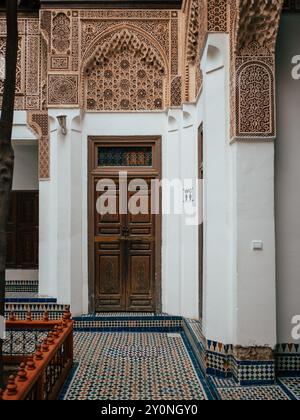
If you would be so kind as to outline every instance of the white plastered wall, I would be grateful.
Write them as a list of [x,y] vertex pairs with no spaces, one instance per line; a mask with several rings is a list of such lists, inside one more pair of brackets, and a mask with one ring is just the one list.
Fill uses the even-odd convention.
[[[231,144],[229,133],[229,118],[230,114],[229,99],[229,37],[225,34],[209,34],[201,65],[204,77],[203,93],[204,147],[204,300],[203,327],[206,338],[217,342],[245,346],[268,346],[273,348],[276,343],[275,257],[274,196],[274,143],[248,139],[236,139],[235,143]],[[263,241],[263,251],[253,251],[251,243],[256,240]]]
[[300,98],[300,79],[296,80],[292,79],[292,69],[296,66],[292,64],[292,58],[296,55],[300,56],[300,14],[283,14],[281,21],[276,54],[277,60],[277,124],[276,159],[275,163],[276,223],[277,267],[277,303],[278,343],[300,343],[292,338],[292,318],[296,315],[300,315],[300,260],[299,256],[300,248],[300,224],[299,220],[300,210],[300,194],[299,190],[300,170],[299,158],[300,154],[300,144],[299,137],[300,125],[299,120]]
[[[62,303],[70,303],[74,314],[88,313],[88,217],[87,213],[88,157],[88,136],[150,136],[157,135],[162,137],[162,177],[169,180],[189,178],[195,179],[197,175],[197,139],[196,107],[187,105],[182,109],[174,109],[167,112],[113,113],[82,113],[78,109],[50,110],[51,126],[50,148],[51,152],[51,180],[40,183],[40,193],[43,198],[40,210],[41,215],[40,272],[40,289],[43,294],[53,295]],[[188,226],[184,215],[162,215],[162,310],[167,313],[198,318],[197,226]],[[62,135],[57,123],[56,116],[63,113],[67,116],[67,136]],[[179,191],[179,201],[183,196],[183,191]],[[163,203],[166,198],[163,189]]]
[[232,232],[231,195],[229,127],[229,91],[229,37],[225,34],[211,34],[208,38],[201,64],[203,75],[203,101],[204,159],[204,268],[203,272],[204,280],[204,293],[203,324],[204,334],[208,339],[224,343],[231,343],[232,338],[233,314],[232,256],[233,242]]

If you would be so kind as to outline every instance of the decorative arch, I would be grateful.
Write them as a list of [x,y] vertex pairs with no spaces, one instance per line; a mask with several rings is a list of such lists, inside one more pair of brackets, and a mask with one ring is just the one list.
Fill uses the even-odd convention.
[[109,62],[112,58],[125,50],[138,56],[139,56],[140,60],[149,66],[153,66],[157,71],[163,75],[165,74],[165,66],[155,50],[153,49],[152,45],[148,45],[143,41],[139,39],[135,33],[126,28],[125,28],[120,32],[115,33],[111,39],[101,45],[99,45],[94,54],[87,62],[85,66],[85,71],[86,75],[90,74],[92,70],[98,66],[103,66]]
[[130,25],[118,25],[101,34],[93,43],[88,50],[82,62],[81,75],[83,107],[89,110],[115,111],[150,110],[163,110],[167,103],[168,79],[169,70],[166,57],[149,35]]

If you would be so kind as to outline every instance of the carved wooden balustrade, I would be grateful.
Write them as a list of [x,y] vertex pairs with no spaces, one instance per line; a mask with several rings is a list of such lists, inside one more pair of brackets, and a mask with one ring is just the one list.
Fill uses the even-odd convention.
[[8,377],[7,386],[3,393],[0,389],[0,400],[55,400],[71,370],[73,362],[73,324],[69,307],[66,307],[63,318],[57,321],[50,321],[46,310],[42,320],[38,321],[33,321],[29,310],[26,321],[21,321],[17,320],[12,312],[6,324],[7,335],[4,344],[4,364],[6,367],[19,365],[17,376],[12,375]]

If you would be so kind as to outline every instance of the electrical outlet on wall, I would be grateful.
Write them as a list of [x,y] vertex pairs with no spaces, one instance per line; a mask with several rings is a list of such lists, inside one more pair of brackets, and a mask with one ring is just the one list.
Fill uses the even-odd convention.
[[263,241],[261,240],[253,240],[252,243],[252,250],[255,251],[262,251],[263,249]]

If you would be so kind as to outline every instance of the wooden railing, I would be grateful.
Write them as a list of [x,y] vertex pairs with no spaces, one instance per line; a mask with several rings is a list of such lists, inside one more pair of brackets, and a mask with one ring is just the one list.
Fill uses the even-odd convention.
[[[11,345],[6,346],[6,351],[4,355],[4,363],[6,366],[13,365],[19,365],[17,376],[11,375],[8,379],[7,386],[4,392],[0,391],[0,399],[5,400],[56,400],[61,389],[70,372],[73,362],[73,323],[69,309],[67,308],[61,321],[50,321],[46,311],[42,321],[32,321],[30,312],[28,312],[26,321],[18,321],[12,313],[9,319],[6,323],[6,327],[9,337],[12,341]],[[37,331],[41,333],[44,337],[41,342],[35,346],[36,348],[34,354],[28,354],[26,347],[26,337],[21,335],[31,333],[37,337]],[[16,352],[14,346],[14,334],[15,340],[19,340],[20,350]],[[25,339],[23,345],[20,335]]]

